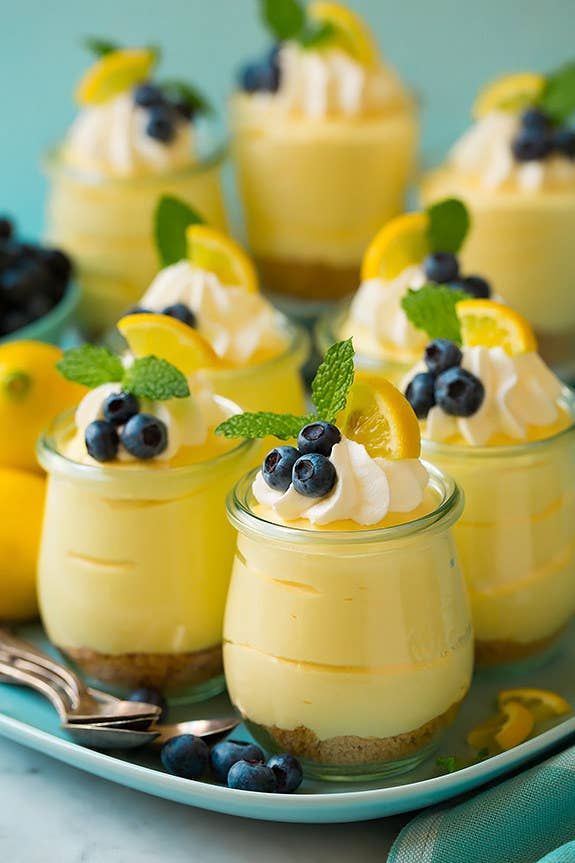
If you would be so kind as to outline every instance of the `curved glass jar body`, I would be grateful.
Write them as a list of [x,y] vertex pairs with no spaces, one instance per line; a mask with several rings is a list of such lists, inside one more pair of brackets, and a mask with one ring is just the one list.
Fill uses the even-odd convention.
[[[455,529],[455,534],[461,566],[469,588],[476,640],[476,657],[480,664],[506,664],[543,654],[556,639],[575,611],[575,425],[550,438],[521,445],[493,447],[470,447],[423,441],[423,450],[428,459],[455,478],[465,492],[465,511]],[[563,405],[575,416],[575,396],[566,389]]]
[[460,254],[465,272],[478,272],[490,279],[497,294],[528,319],[536,331],[541,355],[565,380],[575,380],[575,256],[573,252],[573,238],[575,234],[575,189],[531,193],[511,190],[485,190],[462,179],[448,169],[438,169],[423,180],[422,197],[425,203],[453,195],[464,200],[470,210],[473,228]]
[[129,178],[106,176],[83,172],[66,165],[57,154],[47,160],[46,167],[50,182],[47,210],[46,234],[49,241],[64,249],[74,260],[81,289],[80,322],[88,333],[97,335],[113,324],[125,310],[138,301],[158,271],[158,258],[153,235],[153,213],[158,200],[162,195],[172,195],[187,201],[214,227],[226,228],[227,222],[221,185],[221,170],[225,155],[225,148],[213,148],[187,169],[176,172]]
[[413,173],[418,137],[415,103],[408,100],[401,108],[367,118],[310,120],[305,118],[284,117],[249,96],[237,93],[232,100],[231,118],[235,167],[245,216],[250,247],[256,258],[266,289],[275,294],[310,301],[333,300],[353,292],[358,283],[360,262],[366,246],[382,224],[403,210],[407,186]]
[[63,415],[39,441],[38,459],[49,474],[44,523],[39,560],[39,595],[42,618],[51,641],[87,675],[117,687],[151,686],[165,692],[195,700],[223,689],[221,658],[222,621],[234,546],[234,534],[226,519],[224,502],[227,491],[253,462],[253,445],[247,441],[210,460],[185,467],[89,466],[70,461],[60,453],[61,442],[70,434],[71,418]]
[[270,523],[254,513],[251,489],[254,473],[242,479],[228,500],[228,513],[239,535],[224,625],[224,664],[229,694],[258,741],[273,751],[289,751],[301,759],[308,774],[327,779],[379,776],[410,769],[426,757],[468,690],[472,669],[472,634],[467,596],[457,562],[451,528],[462,510],[461,494],[455,485],[431,467],[431,481],[440,502],[431,514],[398,527],[348,532],[303,530]]

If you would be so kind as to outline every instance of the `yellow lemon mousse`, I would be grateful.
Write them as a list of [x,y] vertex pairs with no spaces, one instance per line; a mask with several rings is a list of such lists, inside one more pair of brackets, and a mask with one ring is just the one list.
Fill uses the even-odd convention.
[[453,301],[451,320],[444,309],[431,308],[438,296],[418,294],[420,326],[433,327],[435,337],[443,328],[450,338],[434,338],[425,349],[424,361],[406,377],[406,396],[422,422],[423,450],[429,460],[456,478],[466,494],[466,508],[455,532],[462,568],[468,584],[474,620],[477,660],[483,663],[506,663],[543,652],[558,636],[575,611],[575,547],[571,527],[575,513],[575,399],[539,357],[533,332],[526,320],[508,307],[489,300]]
[[249,442],[234,446],[213,434],[214,427],[239,408],[190,379],[168,362],[152,356],[120,359],[106,349],[87,346],[67,351],[59,367],[65,376],[92,387],[72,416],[63,414],[41,438],[38,458],[49,474],[47,501],[39,564],[39,591],[42,618],[50,639],[89,675],[114,685],[131,687],[146,685],[191,698],[203,697],[221,689],[221,642],[223,613],[233,551],[233,533],[225,521],[224,500],[227,489],[253,461]]
[[250,243],[268,291],[301,300],[332,300],[350,293],[356,285],[362,250],[380,225],[403,209],[405,192],[413,170],[417,140],[415,103],[392,69],[383,62],[369,28],[361,18],[340,3],[312,2],[305,9],[297,3],[293,18],[282,22],[273,17],[264,21],[281,47],[272,51],[265,61],[246,65],[241,72],[239,91],[232,97],[231,112],[234,157]]
[[353,351],[348,341],[329,350],[313,386],[316,414],[305,417],[265,414],[243,414],[226,421],[219,430],[230,435],[275,435],[295,443],[277,446],[266,455],[262,467],[241,480],[228,502],[229,517],[238,531],[238,543],[224,625],[224,663],[229,694],[257,739],[275,751],[287,750],[302,759],[308,773],[325,778],[372,776],[409,769],[426,756],[469,689],[472,662],[472,634],[466,594],[456,558],[450,528],[461,512],[461,500],[455,484],[419,461],[418,421],[402,395],[390,383],[365,379],[353,383]]

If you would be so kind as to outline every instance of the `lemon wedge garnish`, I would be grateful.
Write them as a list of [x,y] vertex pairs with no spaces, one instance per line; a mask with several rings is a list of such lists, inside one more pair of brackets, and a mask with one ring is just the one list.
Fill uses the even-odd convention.
[[188,249],[188,258],[193,265],[215,274],[222,284],[240,286],[251,292],[258,292],[258,277],[254,266],[250,258],[240,245],[224,233],[208,226],[195,224],[188,227],[186,234]]
[[487,750],[492,753],[498,751],[505,751],[514,747],[525,741],[532,732],[534,725],[534,718],[530,711],[518,701],[509,700],[501,706],[501,711],[498,715],[491,717],[479,725],[468,734],[467,739],[468,744],[477,750]]
[[178,368],[187,378],[201,369],[221,366],[221,361],[207,340],[196,330],[176,319],[166,315],[145,313],[124,316],[117,324],[118,329],[127,342],[131,352],[137,357],[152,355],[169,362]]
[[309,5],[308,12],[310,18],[318,22],[331,24],[334,30],[334,36],[329,44],[335,45],[351,56],[361,64],[367,66],[376,65],[379,59],[379,53],[377,45],[370,30],[360,16],[342,4],[325,0],[316,0]]
[[149,49],[123,49],[110,52],[102,57],[90,67],[78,84],[75,95],[77,102],[81,105],[87,106],[100,104],[110,99],[144,81],[148,78],[156,60],[156,53]]
[[404,214],[388,222],[376,235],[366,250],[362,263],[361,276],[362,281],[377,278],[388,280],[394,279],[409,266],[420,264],[430,251],[428,238],[429,218],[425,212]]
[[505,305],[491,300],[481,299],[468,299],[457,303],[456,309],[461,325],[463,346],[468,347],[478,346],[489,347],[502,347],[511,356],[537,350],[537,342],[530,324],[522,315]]
[[545,76],[530,72],[521,72],[503,76],[496,79],[481,90],[473,106],[473,115],[475,119],[480,119],[487,114],[495,110],[510,111],[518,111],[536,102],[542,93],[545,86]]
[[526,687],[505,690],[499,693],[498,700],[499,707],[503,708],[509,701],[519,702],[531,712],[535,722],[541,722],[556,716],[564,715],[571,712],[571,705],[561,695],[549,690]]
[[421,450],[420,429],[416,416],[408,402],[396,387],[385,379],[373,378],[366,374],[356,373],[356,378],[350,390],[346,406],[336,419],[337,426],[346,437],[358,443],[363,444],[372,457],[382,457],[392,459],[418,458]]

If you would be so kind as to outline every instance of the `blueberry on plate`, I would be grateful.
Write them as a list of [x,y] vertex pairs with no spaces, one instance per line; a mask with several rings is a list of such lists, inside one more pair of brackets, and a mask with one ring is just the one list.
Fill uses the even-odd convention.
[[315,498],[321,498],[328,494],[333,488],[337,479],[336,469],[331,461],[325,456],[319,453],[309,453],[299,457],[293,466],[292,477],[292,482],[295,490],[302,495]]
[[168,703],[162,693],[155,689],[146,687],[143,687],[131,693],[128,697],[129,701],[153,705],[159,707],[161,711],[160,716],[160,721],[164,721],[166,719],[168,710]]
[[450,340],[438,338],[429,343],[425,349],[424,357],[425,363],[430,373],[435,376],[449,368],[460,365],[462,360],[462,353],[458,346]]
[[125,425],[128,420],[139,412],[140,407],[138,399],[132,394],[124,391],[110,394],[105,400],[102,407],[102,411],[104,419],[116,426],[120,426]]
[[481,276],[475,275],[470,275],[459,280],[458,287],[470,296],[477,299],[489,299],[491,295],[491,288],[489,282]]
[[206,773],[209,759],[209,748],[203,739],[190,734],[185,734],[169,739],[161,748],[161,761],[167,772],[180,777],[190,779],[199,779]]
[[85,430],[85,442],[88,453],[91,457],[100,462],[106,462],[114,460],[117,454],[119,445],[119,440],[117,432],[114,426],[110,423],[104,420],[95,420],[88,425]]
[[458,277],[459,271],[459,264],[456,256],[449,252],[436,252],[427,256],[424,261],[423,267],[426,278],[433,282],[441,284],[450,282]]
[[133,92],[133,96],[135,104],[144,108],[149,108],[165,104],[165,98],[161,88],[150,83],[144,83],[137,86]]
[[277,446],[268,453],[264,460],[262,468],[262,475],[267,485],[272,489],[283,492],[287,491],[292,481],[292,471],[295,464],[301,454],[298,449],[292,446]]
[[278,754],[271,757],[267,762],[267,766],[271,768],[276,776],[277,788],[277,793],[293,793],[301,785],[303,778],[303,771],[300,762],[293,756],[289,754]]
[[522,129],[515,137],[512,141],[511,147],[514,158],[520,162],[543,160],[548,156],[552,148],[552,139],[547,129],[543,129],[535,127]]
[[429,372],[422,372],[415,375],[408,385],[405,391],[405,396],[419,419],[426,419],[430,410],[435,404],[435,380],[434,375]]
[[485,392],[483,384],[475,375],[460,367],[456,367],[446,370],[437,377],[435,385],[435,398],[437,403],[446,414],[459,417],[469,417],[477,412],[484,400]]
[[250,791],[255,791],[273,793],[277,791],[277,781],[276,776],[272,768],[260,762],[254,762],[245,760],[241,760],[233,764],[228,773],[227,780],[228,787],[239,790]]
[[333,446],[337,443],[341,441],[341,434],[338,428],[333,424],[323,421],[316,421],[305,426],[300,432],[298,436],[298,448],[302,454],[311,453],[319,453],[326,456],[330,456]]
[[184,303],[177,303],[167,307],[163,310],[162,314],[169,316],[178,320],[192,328],[197,327],[197,320],[193,311]]
[[130,418],[121,432],[121,441],[126,450],[137,459],[149,459],[157,456],[164,452],[168,443],[168,434],[166,425],[161,419],[149,414],[139,413]]
[[555,151],[568,158],[575,159],[575,129],[572,129],[564,127],[557,130],[553,139],[553,147]]
[[146,134],[150,137],[162,143],[170,143],[175,136],[175,129],[173,113],[169,106],[160,105],[151,109],[146,127]]
[[552,124],[548,115],[542,110],[536,107],[532,107],[525,110],[521,116],[521,124],[524,129],[531,129],[546,130],[550,128]]
[[227,780],[228,774],[232,766],[236,763],[243,760],[253,763],[259,762],[263,763],[265,759],[262,750],[254,744],[238,741],[225,740],[215,744],[212,748],[210,755],[210,762],[215,778],[224,784]]

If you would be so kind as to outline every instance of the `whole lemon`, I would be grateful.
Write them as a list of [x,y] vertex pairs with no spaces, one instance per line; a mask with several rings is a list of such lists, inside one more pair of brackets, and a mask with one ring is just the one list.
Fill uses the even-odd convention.
[[0,520],[0,620],[24,620],[33,618],[37,615],[36,574],[38,552],[43,516],[46,480],[41,476],[27,471],[4,468],[0,468],[0,498],[4,503]]
[[0,345],[0,465],[16,468],[39,471],[35,455],[35,447],[38,436],[58,413],[77,404],[86,392],[85,388],[63,378],[55,367],[63,353],[58,347],[35,341],[14,341]]

